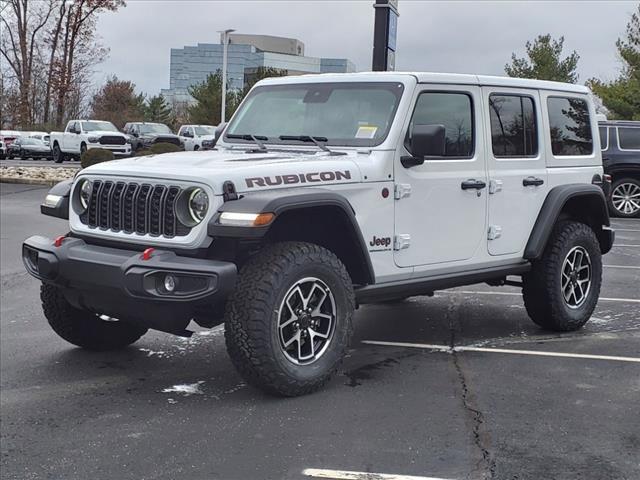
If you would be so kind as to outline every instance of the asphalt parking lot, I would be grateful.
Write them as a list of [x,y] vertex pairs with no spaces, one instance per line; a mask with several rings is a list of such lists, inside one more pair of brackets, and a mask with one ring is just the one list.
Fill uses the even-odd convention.
[[[0,342],[1,470],[3,479],[278,479],[341,478],[380,480],[385,478],[490,479],[639,479],[640,467],[640,220],[612,220],[617,232],[616,246],[604,259],[604,284],[595,315],[582,331],[560,335],[542,331],[527,318],[518,289],[478,285],[409,300],[401,304],[364,306],[357,311],[354,345],[339,375],[323,390],[310,396],[288,399],[270,397],[245,385],[226,356],[222,329],[199,330],[190,340],[152,332],[128,349],[115,353],[90,353],[70,346],[51,332],[40,310],[37,281],[24,272],[19,256],[21,241],[31,234],[56,235],[66,232],[66,222],[41,216],[38,208],[47,188],[1,184],[1,328]],[[390,477],[369,475],[365,472],[385,473]]]

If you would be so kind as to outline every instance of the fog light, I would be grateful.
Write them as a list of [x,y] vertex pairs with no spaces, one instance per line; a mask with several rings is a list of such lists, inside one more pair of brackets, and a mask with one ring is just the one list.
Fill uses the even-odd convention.
[[174,291],[176,287],[177,282],[175,277],[172,275],[166,275],[164,279],[164,287],[166,291],[170,293]]

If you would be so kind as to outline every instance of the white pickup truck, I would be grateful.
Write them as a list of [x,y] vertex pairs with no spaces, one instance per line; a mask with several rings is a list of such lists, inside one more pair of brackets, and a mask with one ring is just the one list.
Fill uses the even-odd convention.
[[64,132],[51,132],[50,137],[50,142],[52,149],[53,158],[56,163],[60,163],[67,158],[80,158],[83,153],[88,150],[94,148],[106,149],[112,151],[115,156],[129,156],[131,153],[131,146],[127,141],[127,136],[120,132],[111,122],[94,120],[70,120],[67,124]]

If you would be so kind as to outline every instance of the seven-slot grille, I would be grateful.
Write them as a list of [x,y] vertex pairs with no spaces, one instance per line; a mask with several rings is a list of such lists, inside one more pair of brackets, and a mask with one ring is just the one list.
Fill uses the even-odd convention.
[[88,204],[87,209],[80,217],[81,222],[91,227],[119,232],[145,234],[170,237],[187,235],[191,229],[180,222],[176,214],[176,202],[182,190],[181,187],[128,182],[93,180],[92,189]]
[[99,143],[103,145],[123,145],[126,143],[126,139],[124,137],[118,136],[114,136],[104,135],[99,138]]

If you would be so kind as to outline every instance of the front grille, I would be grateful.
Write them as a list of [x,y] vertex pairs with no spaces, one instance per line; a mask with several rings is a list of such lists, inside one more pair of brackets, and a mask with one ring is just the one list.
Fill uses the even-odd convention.
[[101,136],[99,140],[99,143],[103,145],[123,145],[126,143],[126,139],[124,137],[118,136],[110,136],[104,135],[106,136]]
[[127,183],[119,181],[109,181],[95,180],[92,184],[92,190],[87,209],[80,217],[81,222],[89,227],[118,232],[145,234],[168,237],[188,235],[191,229],[179,222],[176,213],[176,202],[182,190],[179,186],[172,186],[132,183]]
[[153,142],[154,143],[170,143],[178,146],[180,145],[180,141],[178,138],[172,137],[156,137]]

